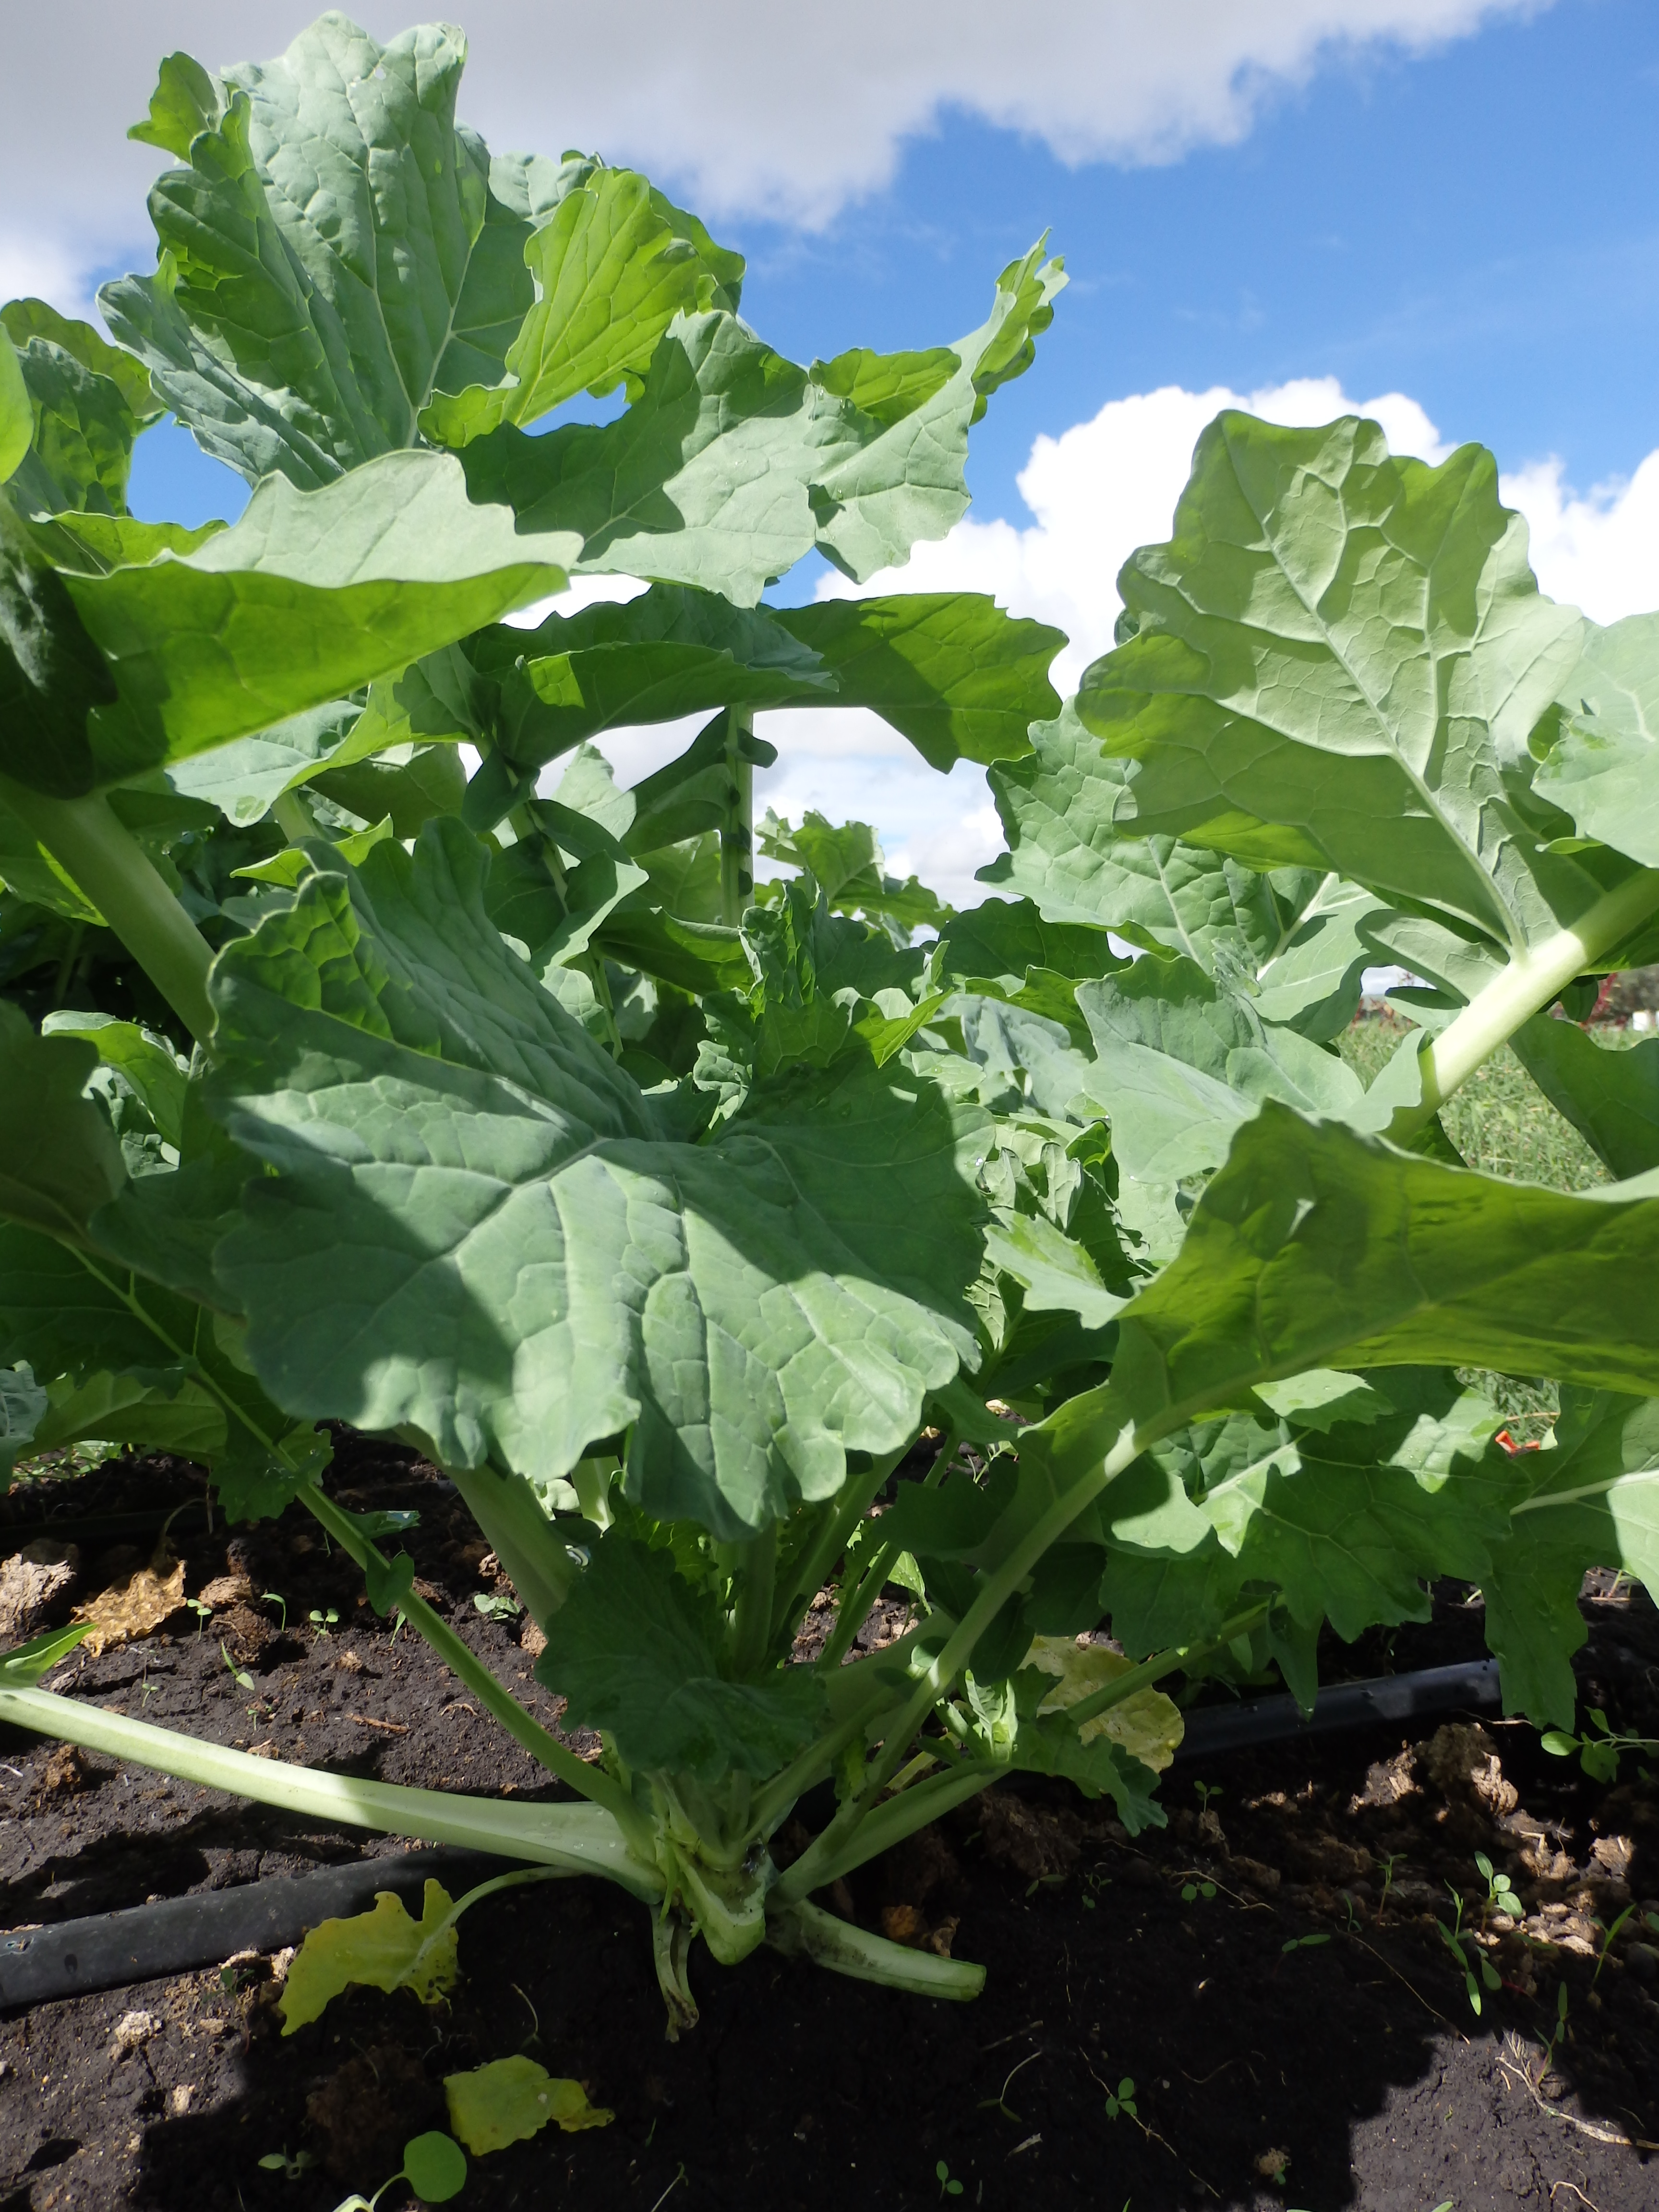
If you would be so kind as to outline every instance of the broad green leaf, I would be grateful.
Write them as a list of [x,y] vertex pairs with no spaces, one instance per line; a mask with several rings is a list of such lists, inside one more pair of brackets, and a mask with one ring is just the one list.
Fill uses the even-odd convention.
[[0,1675],[10,1684],[33,1686],[92,1632],[94,1623],[85,1620],[64,1628],[49,1630],[0,1654]]
[[455,459],[429,453],[391,453],[316,491],[300,491],[279,475],[260,483],[240,520],[180,557],[169,555],[102,575],[46,579],[70,593],[119,685],[129,714],[102,745],[101,772],[125,776],[272,726],[391,672],[564,579],[560,560],[569,546],[516,528],[506,509],[472,505]]
[[165,1142],[176,1149],[182,1143],[188,1066],[167,1040],[137,1024],[99,1012],[80,1013],[63,1010],[46,1015],[40,1029],[43,1037],[76,1036],[91,1044],[102,1065],[116,1069],[138,1096]]
[[[46,848],[43,847],[15,811],[0,799],[0,882],[18,899],[42,908],[71,923],[102,927],[103,917]],[[0,658],[0,681],[3,680],[3,659]]]
[[1622,1048],[1600,1045],[1575,1023],[1543,1013],[1533,1018],[1509,1038],[1510,1048],[1551,1103],[1584,1136],[1616,1177],[1635,1176],[1659,1166],[1659,1041],[1647,1040]]
[[1238,1402],[1240,1391],[1310,1369],[1451,1363],[1645,1394],[1659,1390],[1659,1312],[1640,1287],[1659,1250],[1659,1200],[1639,1182],[1578,1197],[1446,1167],[1329,1124],[1312,1123],[1272,1100],[1236,1136],[1227,1163],[1205,1188],[1179,1256],[1120,1316],[1121,1352],[1112,1389],[1134,1407],[1137,1421],[1171,1422]]
[[580,2081],[551,2076],[536,2062],[520,2054],[493,2062],[469,2072],[445,2076],[444,2087],[451,2128],[464,2147],[476,2156],[531,2137],[552,2123],[567,2133],[606,2125],[615,2118],[613,2112],[591,2105]]
[[659,342],[636,402],[609,426],[571,426],[532,439],[507,425],[466,447],[462,456],[474,498],[512,503],[526,528],[580,535],[573,571],[632,574],[718,590],[744,607],[815,546],[857,580],[902,561],[917,540],[944,536],[969,504],[963,474],[968,431],[978,404],[973,374],[1005,336],[1030,331],[1061,280],[1056,263],[1036,267],[1034,255],[1003,274],[990,322],[955,349],[961,365],[935,393],[892,424],[880,422],[766,346],[732,315],[717,310],[680,318]]
[[685,1772],[708,1784],[733,1771],[762,1778],[776,1773],[814,1737],[826,1717],[822,1685],[810,1668],[788,1667],[754,1681],[726,1680],[714,1654],[723,1627],[717,1607],[679,1576],[668,1550],[650,1549],[613,1529],[595,1546],[588,1565],[547,1626],[548,1645],[535,1664],[538,1679],[567,1699],[568,1723],[597,1727],[615,1739],[622,1759],[633,1770]]
[[234,823],[242,827],[264,818],[281,794],[307,781],[343,750],[364,710],[349,701],[333,699],[261,731],[173,763],[164,771],[168,787],[183,795],[212,803]]
[[0,1215],[21,1225],[76,1241],[84,1239],[89,1218],[118,1192],[126,1177],[117,1139],[101,1105],[82,1094],[99,1058],[96,1048],[80,1038],[39,1036],[19,1009],[0,1000]]
[[94,748],[88,732],[89,713],[113,702],[118,696],[110,671],[82,624],[64,581],[40,556],[9,504],[9,493],[0,493],[0,773],[57,797],[76,797],[90,790],[94,781]]
[[508,204],[559,191],[560,172],[526,179],[523,164],[493,164],[479,140],[454,122],[466,42],[447,25],[424,25],[380,46],[341,14],[325,15],[278,59],[228,69],[222,88],[182,55],[166,65],[148,134],[186,164],[164,172],[149,195],[161,250],[157,272],[105,286],[100,301],[112,332],[145,362],[156,389],[206,449],[255,482],[274,471],[308,489],[375,456],[416,443],[419,414],[432,394],[500,378],[504,354],[534,298],[522,251],[532,228],[528,210]]
[[894,1064],[878,1072],[864,1058],[760,1090],[712,1144],[673,1141],[640,1091],[500,940],[483,908],[485,854],[457,823],[429,823],[413,858],[386,842],[349,874],[317,878],[219,959],[215,1109],[239,1142],[279,1171],[243,1194],[249,1219],[218,1248],[218,1273],[250,1316],[249,1355],[266,1389],[290,1411],[421,1432],[447,1464],[476,1466],[490,1455],[540,1483],[564,1478],[592,1443],[628,1431],[627,1492],[650,1510],[734,1536],[841,1486],[847,1450],[895,1449],[915,1431],[924,1398],[970,1355],[960,1301],[978,1266],[970,1159],[980,1121]]
[[322,763],[308,780],[324,798],[368,824],[389,819],[395,836],[412,839],[424,822],[438,813],[459,813],[466,790],[466,773],[455,744],[441,743],[393,747],[372,758]]
[[1099,741],[1080,722],[1070,702],[1054,721],[1032,730],[1033,755],[993,766],[988,779],[1011,850],[979,872],[979,879],[1002,892],[1030,900],[1047,921],[1109,928],[1132,943],[1178,951],[1210,971],[1223,959],[1251,974],[1280,955],[1299,924],[1304,901],[1282,907],[1267,877],[1229,857],[1169,837],[1127,833],[1122,823],[1132,812],[1125,764],[1105,758]]
[[996,994],[1014,1000],[1031,981],[1035,971],[1049,971],[1076,982],[1115,973],[1127,964],[1125,957],[1114,951],[1105,929],[1048,921],[1035,901],[992,899],[953,918],[944,937],[939,973],[967,991],[993,986]]
[[839,704],[868,707],[902,732],[931,765],[945,771],[960,757],[988,763],[1018,757],[1030,751],[1030,726],[1056,715],[1060,703],[1048,678],[1049,665],[1066,642],[1063,633],[1031,620],[1010,617],[986,594],[951,592],[833,599],[778,613],[779,624],[814,652],[837,679]]
[[426,2003],[453,1986],[458,1972],[458,1937],[452,1900],[438,1881],[429,1879],[424,1884],[421,1917],[412,1921],[396,1893],[380,1892],[370,1911],[349,1918],[326,1920],[309,1931],[289,1967],[280,2006],[285,2037],[319,2017],[329,2002],[353,1982],[386,1991],[408,1987]]
[[[1396,920],[1391,910],[1360,887],[1332,874],[1299,911],[1290,914],[1279,942],[1257,970],[1254,981],[1243,982],[1258,1014],[1266,1022],[1292,1027],[1302,1036],[1319,1042],[1334,1037],[1350,1024],[1358,1008],[1364,969],[1378,963],[1376,932]],[[1277,886],[1291,889],[1282,872],[1271,881],[1283,908],[1291,905]]]
[[1523,1711],[1535,1723],[1573,1727],[1577,1691],[1570,1660],[1588,1636],[1578,1603],[1584,1571],[1591,1565],[1622,1568],[1659,1593],[1659,1409],[1652,1401],[1570,1390],[1565,1392],[1553,1449],[1519,1461],[1537,1484],[1513,1510],[1510,1540],[1496,1552],[1493,1570],[1483,1577],[1488,1642],[1502,1662],[1505,1711]]
[[[951,911],[914,875],[902,881],[886,873],[884,854],[872,825],[860,823],[834,824],[817,811],[807,809],[798,829],[768,809],[756,829],[756,845],[763,857],[809,873],[835,912],[884,917],[907,932],[925,926],[937,929],[951,919]],[[765,903],[777,896],[775,886],[760,885],[756,897]]]
[[30,397],[14,343],[0,323],[0,484],[10,479],[29,453],[33,433],[33,420]]
[[[1235,1130],[1268,1097],[1365,1129],[1386,1128],[1398,1099],[1399,1084],[1368,1093],[1342,1059],[1289,1030],[1268,1028],[1243,994],[1227,990],[1189,960],[1148,956],[1118,974],[1079,986],[1076,1000],[1092,1036],[1097,1059],[1086,1073],[1085,1097],[1110,1117],[1113,1153],[1126,1174],[1149,1183],[1173,1183],[1220,1166]],[[1415,1044],[1406,1041],[1406,1063],[1415,1074]]]
[[51,1449],[90,1437],[108,1444],[169,1452],[188,1460],[210,1464],[222,1457],[228,1440],[225,1410],[213,1394],[178,1370],[165,1376],[103,1370],[75,1380],[62,1376],[51,1387],[49,1405],[36,1430],[36,1449]]
[[47,1392],[36,1384],[31,1368],[26,1363],[13,1366],[0,1367],[0,1474],[9,1479],[18,1457],[22,1455],[33,1438],[38,1425],[48,1409]]
[[1534,779],[1537,791],[1571,819],[1583,836],[1606,843],[1647,866],[1659,865],[1659,809],[1655,798],[1656,737],[1659,735],[1659,616],[1641,613],[1601,629],[1587,624],[1583,655],[1560,684],[1561,727]]
[[601,395],[613,390],[626,371],[643,371],[659,338],[677,314],[709,305],[714,281],[694,248],[658,210],[647,180],[630,171],[600,168],[582,185],[568,192],[525,244],[525,258],[536,282],[536,296],[504,358],[505,380],[436,397],[421,413],[421,428],[439,444],[459,447],[506,422],[526,425],[585,389]]
[[[1184,1721],[1179,1709],[1165,1693],[1154,1688],[1139,1691],[1084,1724],[1079,1735],[1085,1746],[1104,1735],[1155,1772],[1166,1771],[1184,1736]],[[1058,1679],[1036,1708],[1037,1716],[1064,1711],[1130,1670],[1133,1662],[1103,1644],[1080,1644],[1069,1637],[1040,1636],[1034,1639],[1023,1665]]]
[[1041,1216],[1003,1212],[985,1231],[986,1249],[989,1261],[1021,1285],[1027,1310],[1074,1312],[1085,1328],[1101,1328],[1121,1309],[1127,1297],[1109,1290],[1085,1248]]
[[69,320],[39,300],[23,299],[0,307],[0,319],[15,349],[32,417],[31,449],[11,477],[11,495],[20,512],[48,514],[90,509],[107,516],[123,516],[133,442],[139,428],[159,411],[142,368],[85,324]]
[[1579,917],[1620,873],[1608,856],[1548,850],[1563,817],[1533,791],[1528,738],[1579,654],[1583,620],[1541,597],[1526,562],[1526,525],[1498,502],[1495,461],[1480,447],[1463,447],[1440,467],[1390,457],[1377,426],[1349,417],[1319,430],[1286,430],[1229,411],[1203,433],[1168,545],[1142,548],[1122,570],[1126,641],[1085,674],[1076,711],[1127,770],[1120,826],[1187,840],[1265,868],[1288,864],[1334,871],[1385,900],[1429,911],[1510,956]]

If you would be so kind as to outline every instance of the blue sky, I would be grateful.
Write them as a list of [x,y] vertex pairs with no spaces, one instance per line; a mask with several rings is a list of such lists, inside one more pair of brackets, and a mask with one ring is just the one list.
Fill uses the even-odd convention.
[[[1134,543],[1163,534],[1196,430],[1218,404],[1246,402],[1285,419],[1316,420],[1380,398],[1391,438],[1430,457],[1468,437],[1491,445],[1530,525],[1540,582],[1604,620],[1659,601],[1659,10],[1646,0],[1031,0],[1018,12],[981,0],[920,0],[899,16],[880,0],[845,0],[835,24],[738,0],[638,0],[661,34],[631,18],[629,66],[619,66],[617,17],[511,0],[477,0],[463,111],[497,146],[593,144],[673,185],[751,261],[744,313],[772,343],[796,356],[947,341],[983,318],[994,272],[1047,228],[1073,275],[1033,371],[1000,394],[974,437],[971,520],[883,585],[981,587],[1069,632],[1068,679],[1109,638],[1116,567]],[[941,787],[888,732],[777,716],[787,758],[766,785],[780,807],[873,814],[890,850],[963,896],[998,834],[981,776],[963,769]],[[141,109],[154,54],[183,42],[209,58],[277,49],[310,9],[180,0],[118,17],[125,46],[92,94],[124,121]],[[143,149],[124,149],[86,186],[58,257],[78,283],[146,260]],[[135,509],[188,520],[236,510],[242,487],[169,427],[141,442]],[[618,768],[643,774],[684,740],[662,732],[619,743]],[[89,0],[68,0],[25,39],[68,40]],[[779,596],[840,586],[804,568]],[[526,58],[542,36],[561,66],[539,74]]]

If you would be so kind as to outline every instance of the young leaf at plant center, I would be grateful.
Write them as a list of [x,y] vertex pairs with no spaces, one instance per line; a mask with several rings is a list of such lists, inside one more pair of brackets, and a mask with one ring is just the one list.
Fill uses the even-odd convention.
[[533,2136],[551,2123],[565,2133],[609,2125],[616,2116],[611,2110],[592,2106],[580,2081],[551,2076],[537,2063],[520,2054],[489,2063],[472,2071],[445,2076],[444,2087],[451,2128],[464,2147],[476,2156]]
[[725,1679],[714,1656],[721,1626],[714,1607],[679,1575],[669,1552],[649,1548],[613,1528],[600,1540],[560,1610],[545,1624],[548,1644],[535,1663],[538,1679],[567,1699],[570,1723],[600,1728],[615,1739],[623,1759],[632,1769],[689,1773],[708,1784],[734,1771],[759,1778],[778,1772],[817,1735],[825,1717],[823,1686],[810,1667],[787,1667],[751,1681]]
[[395,1893],[379,1892],[372,1910],[353,1917],[325,1921],[309,1931],[289,1967],[280,2006],[285,2037],[319,2017],[329,2002],[353,1982],[387,1990],[408,1986],[423,2003],[451,1987],[456,1978],[458,1939],[452,1900],[438,1881],[425,1881],[420,1919],[412,1920]]
[[[798,1498],[827,1497],[841,1485],[847,1449],[896,1449],[919,1423],[921,1402],[971,1351],[958,1303],[977,1265],[969,1156],[979,1123],[895,1064],[880,1072],[856,1060],[756,1094],[711,1144],[691,1146],[664,1136],[652,1104],[503,945],[483,910],[485,854],[457,823],[428,823],[411,859],[388,842],[343,876],[315,877],[218,963],[220,1064],[208,1096],[234,1139],[280,1170],[244,1194],[248,1221],[218,1249],[218,1273],[248,1311],[252,1364],[280,1404],[427,1435],[446,1465],[477,1466],[487,1452],[538,1482],[562,1479],[592,1443],[629,1431],[628,1495],[663,1517],[690,1516],[722,1536],[751,1533]],[[362,1237],[379,1255],[371,1273],[328,1258]]]

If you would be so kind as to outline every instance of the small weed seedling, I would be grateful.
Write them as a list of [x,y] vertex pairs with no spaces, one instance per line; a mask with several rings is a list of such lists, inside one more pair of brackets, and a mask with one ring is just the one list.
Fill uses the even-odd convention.
[[1556,2021],[1545,2051],[1537,2077],[1540,2083],[1552,2070],[1556,2051],[1566,2035],[1569,2008],[1569,1995],[1565,1982],[1558,1984],[1556,2008]]
[[1288,1954],[1300,1949],[1312,1948],[1327,1944],[1332,1940],[1328,1933],[1316,1930],[1291,1939],[1282,1946],[1282,1954]]
[[1202,1781],[1195,1780],[1194,1785],[1194,1790],[1200,1801],[1200,1811],[1208,1812],[1212,1800],[1218,1798],[1224,1794],[1219,1785],[1211,1785]]
[[404,2167],[384,2182],[371,2198],[355,2193],[340,2202],[334,2212],[374,2212],[380,2200],[398,2180],[406,2180],[416,2196],[427,2203],[444,2203],[459,2194],[467,2180],[467,2160],[459,2146],[448,2134],[432,2130],[405,2143]]
[[1595,1990],[1614,1942],[1623,1926],[1638,1909],[1633,1904],[1625,1907],[1606,1930],[1599,1951],[1590,1985],[1591,1992]]
[[1525,1916],[1525,1908],[1505,1872],[1495,1871],[1492,1861],[1483,1853],[1476,1853],[1474,1861],[1477,1869],[1486,1884],[1486,1896],[1481,1905],[1481,1926],[1484,1932],[1489,1913],[1495,1911],[1521,1921]]
[[1180,1893],[1182,1900],[1186,1904],[1201,1899],[1206,1901],[1213,1899],[1217,1893],[1216,1885],[1212,1881],[1206,1880],[1200,1881],[1188,1881],[1183,1885]]
[[313,2154],[303,2149],[290,2156],[285,2148],[282,2151],[264,2154],[257,2161],[261,2169],[282,2172],[286,2179],[292,2181],[299,2179],[317,2163]]
[[197,1615],[198,1623],[198,1634],[199,1638],[204,1631],[207,1621],[211,1616],[213,1608],[198,1598],[187,1598],[184,1602]]
[[339,1616],[337,1608],[330,1607],[325,1610],[313,1608],[309,1612],[308,1619],[319,1638],[326,1638],[338,1621]]
[[1454,1923],[1450,1927],[1437,1920],[1436,1925],[1462,1974],[1470,2007],[1477,2017],[1482,2014],[1481,1983],[1492,1993],[1501,1988],[1501,1978],[1478,1942],[1475,1930],[1462,1929],[1463,1899],[1448,1885],[1455,1908]]
[[950,2197],[959,2197],[964,2193],[964,2185],[961,2180],[952,2178],[947,2163],[942,2160],[936,2164],[935,2173],[939,2187],[939,2196],[941,2199]]
[[515,1600],[503,1593],[496,1592],[486,1593],[482,1592],[474,1594],[473,1601],[476,1609],[487,1619],[503,1624],[511,1622],[521,1612],[521,1607]]
[[1394,1853],[1386,1856],[1382,1862],[1384,1872],[1383,1884],[1378,1902],[1377,1913],[1380,1920],[1385,1909],[1394,1881],[1395,1867],[1406,1854]]
[[285,1596],[274,1591],[267,1591],[262,1595],[262,1601],[276,1603],[280,1608],[279,1632],[286,1633],[287,1614],[287,1601]]
[[1079,1900],[1084,1909],[1093,1910],[1097,1908],[1101,1891],[1110,1885],[1111,1879],[1103,1867],[1096,1867],[1084,1877],[1085,1888]]
[[1126,2113],[1133,2119],[1139,2119],[1138,2107],[1135,2100],[1136,2085],[1133,2078],[1127,2075],[1121,2079],[1115,2093],[1108,2092],[1105,2101],[1106,2114],[1109,2119],[1114,2121],[1122,2113]]
[[231,1658],[225,1643],[222,1638],[221,1644],[222,1656],[226,1666],[236,1685],[244,1690],[252,1692],[256,1687],[253,1677],[246,1672],[238,1668]]
[[1620,1756],[1627,1752],[1651,1754],[1659,1752],[1659,1741],[1621,1734],[1613,1730],[1603,1709],[1591,1709],[1587,1715],[1589,1726],[1578,1736],[1558,1730],[1546,1731],[1540,1739],[1544,1750],[1558,1757],[1578,1756],[1583,1772],[1596,1781],[1611,1784],[1616,1780]]

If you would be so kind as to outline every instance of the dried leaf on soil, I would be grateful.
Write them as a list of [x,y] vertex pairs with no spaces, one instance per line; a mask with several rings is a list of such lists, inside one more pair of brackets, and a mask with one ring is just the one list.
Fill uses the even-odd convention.
[[68,1595],[78,1577],[81,1557],[76,1546],[47,1537],[33,1541],[0,1565],[0,1638],[28,1637],[46,1625],[56,1603]]
[[440,1883],[429,1879],[425,1882],[421,1920],[413,1922],[393,1892],[380,1892],[370,1911],[348,1918],[327,1920],[309,1932],[289,1971],[281,2006],[285,2036],[319,2017],[330,2001],[354,1982],[388,1991],[408,1985],[423,2002],[453,1984],[457,1972],[458,1934],[451,1916],[453,1902]]
[[73,1619],[91,1624],[85,1648],[95,1658],[106,1649],[144,1638],[157,1629],[184,1603],[185,1566],[163,1540],[149,1565],[140,1568],[74,1610]]
[[444,2084],[451,2129],[466,2149],[477,2155],[532,2136],[551,2122],[568,2133],[608,2125],[615,2117],[611,2110],[592,2106],[580,2081],[550,2076],[543,2067],[520,2054],[487,2064],[471,2072],[447,2076]]
[[[1166,1770],[1184,1735],[1184,1720],[1173,1701],[1162,1692],[1149,1687],[1083,1724],[1079,1737],[1085,1744],[1103,1734],[1157,1773]],[[1130,1670],[1133,1662],[1104,1644],[1083,1644],[1064,1636],[1036,1637],[1024,1663],[1059,1678],[1057,1687],[1046,1696],[1037,1710],[1040,1716],[1066,1710]]]

